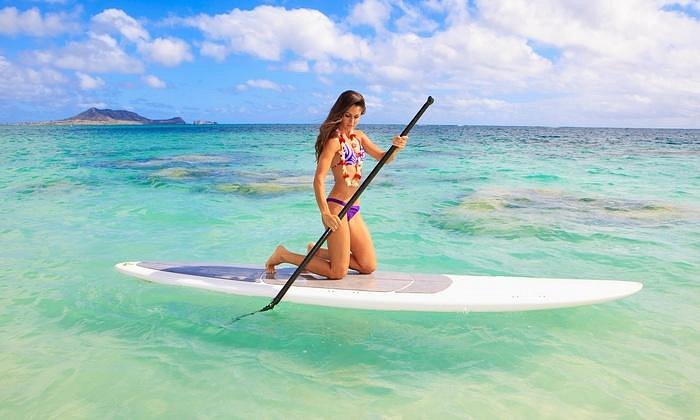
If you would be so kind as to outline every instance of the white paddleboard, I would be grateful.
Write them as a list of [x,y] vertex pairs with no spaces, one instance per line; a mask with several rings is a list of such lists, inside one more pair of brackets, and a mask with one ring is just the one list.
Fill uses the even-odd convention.
[[[323,306],[362,309],[443,312],[496,312],[519,311],[569,307],[600,303],[627,297],[641,290],[643,285],[637,282],[601,280],[556,279],[513,277],[418,274],[381,272],[365,275],[352,272],[340,280],[331,280],[309,273],[302,273],[284,297],[284,301]],[[279,268],[274,275],[267,275],[262,266],[195,263],[126,262],[117,264],[115,268],[121,273],[157,283],[197,288],[236,295],[274,298],[296,267]]]

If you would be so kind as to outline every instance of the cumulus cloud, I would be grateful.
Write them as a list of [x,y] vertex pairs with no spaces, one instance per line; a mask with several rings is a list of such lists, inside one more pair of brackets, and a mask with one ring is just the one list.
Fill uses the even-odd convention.
[[[391,22],[398,32],[431,32],[435,30],[439,27],[438,23],[428,17],[422,12],[421,7],[425,7],[428,10],[434,9],[434,6],[427,6],[424,4],[417,6],[403,0],[364,0],[355,5],[352,9],[348,19],[351,25],[366,25],[371,27],[379,34],[384,34],[388,29],[387,27]],[[392,19],[392,13],[396,15],[396,19]]]
[[456,98],[447,100],[450,104],[455,106],[459,109],[477,109],[498,110],[502,110],[512,108],[512,105],[505,101],[501,100],[485,98],[473,98],[456,97]]
[[[463,112],[478,108],[488,110],[508,108],[503,100],[491,97],[527,90],[528,86],[546,79],[552,70],[552,62],[532,49],[527,37],[512,33],[505,33],[471,18],[465,3],[454,0],[434,0],[415,5],[399,0],[366,0],[355,5],[347,19],[350,23],[372,26],[378,36],[363,38],[351,33],[352,26],[337,23],[317,10],[261,6],[248,11],[235,9],[226,14],[197,16],[178,20],[180,24],[198,28],[206,38],[201,45],[201,54],[221,60],[234,53],[272,61],[287,60],[286,70],[298,72],[314,72],[321,83],[331,85],[338,75],[351,75],[373,87],[385,97],[396,96],[397,91],[406,90],[423,92],[427,89],[439,89],[469,99],[452,103]],[[264,87],[243,83],[235,88],[240,91],[256,88],[276,89],[273,85]],[[427,17],[426,13],[445,13],[443,25]]]
[[[577,103],[579,112],[595,115],[601,112],[620,118],[647,115],[673,117],[679,110],[698,112],[700,107],[700,73],[696,71],[700,64],[700,22],[684,14],[664,9],[665,2],[630,0],[623,2],[591,1],[580,7],[575,4],[550,0],[509,0],[496,3],[484,1],[478,3],[485,24],[497,29],[503,36],[513,36],[535,41],[560,51],[556,64],[538,87],[565,96],[570,103]],[[673,106],[674,101],[683,107]]]
[[303,72],[308,72],[310,68],[308,62],[304,60],[295,60],[289,63],[288,62],[287,68],[289,71],[298,72],[305,73]]
[[371,27],[377,32],[383,32],[391,14],[391,6],[386,0],[365,0],[358,3],[352,8],[349,18],[350,23],[354,25],[367,25]]
[[[303,8],[293,9],[263,5],[248,10],[234,9],[226,13],[167,19],[168,23],[199,29],[199,40],[181,39],[168,35],[152,36],[147,29],[148,21],[136,19],[119,9],[107,9],[92,17],[86,38],[68,43],[61,49],[35,51],[25,55],[34,70],[23,70],[5,61],[3,72],[16,80],[44,80],[36,85],[48,88],[59,85],[60,74],[46,69],[51,67],[75,71],[83,89],[96,89],[104,83],[95,73],[146,73],[143,61],[175,66],[194,59],[190,46],[197,46],[201,55],[221,62],[234,53],[269,62],[272,70],[314,74],[323,84],[356,83],[361,90],[364,85],[387,110],[429,91],[444,98],[437,103],[446,118],[463,121],[462,115],[498,115],[510,122],[529,122],[565,124],[649,118],[664,122],[696,119],[700,113],[700,24],[698,0],[626,0],[618,2],[592,0],[584,4],[571,0],[472,0],[426,0],[418,2],[403,0],[362,0],[353,5],[346,17],[331,17],[318,10]],[[23,12],[8,6],[0,11],[0,34],[50,34],[60,30],[55,20],[71,21],[33,9]],[[280,92],[292,88],[263,78],[254,78],[236,86],[237,90],[265,89]],[[166,84],[153,76],[143,76],[143,82],[155,88]],[[358,25],[373,28],[375,32],[358,31]]]
[[119,33],[130,41],[134,42],[145,41],[151,38],[149,34],[137,20],[126,14],[123,10],[111,8],[104,11],[92,17],[91,21],[93,27],[93,31],[104,33]]
[[161,37],[151,40],[151,36],[141,23],[120,9],[110,8],[96,15],[91,19],[93,32],[109,34],[119,34],[127,40],[137,45],[138,51],[147,59],[171,67],[177,66],[185,61],[192,61],[189,44],[180,39],[172,37]]
[[[305,72],[310,70],[324,77],[338,72],[357,76],[372,84],[386,83],[395,85],[409,82],[415,85],[438,82],[444,86],[448,84],[464,87],[465,79],[469,85],[487,84],[500,89],[504,81],[523,86],[529,78],[541,75],[549,70],[551,63],[533,51],[526,38],[508,34],[503,36],[489,28],[477,23],[461,20],[438,30],[438,24],[425,16],[420,8],[399,0],[366,0],[355,5],[348,18],[350,22],[372,26],[383,35],[370,39],[364,39],[351,33],[348,27],[336,23],[319,11],[307,9],[287,9],[280,7],[260,6],[248,11],[235,9],[228,13],[211,16],[203,15],[182,19],[180,23],[200,29],[206,39],[201,48],[201,54],[221,60],[231,53],[247,54],[262,59],[276,61],[291,57],[286,67],[290,71]],[[433,2],[422,7],[433,12],[447,9],[453,5],[453,1]],[[387,31],[385,26],[392,16],[392,9],[397,14],[396,25],[404,30],[394,32]],[[466,8],[460,14],[464,19],[468,15]],[[418,33],[427,31],[431,34],[422,36]]]
[[167,87],[166,83],[161,80],[157,77],[153,75],[147,75],[142,78],[142,79],[149,87],[159,89],[165,88]]
[[[284,53],[288,51],[304,59],[318,60],[331,57],[349,59],[363,58],[368,52],[367,42],[361,38],[341,30],[338,25],[318,10],[308,9],[290,9],[263,5],[250,10],[234,9],[228,13],[211,16],[203,14],[189,18],[181,19],[181,23],[199,29],[207,38],[202,54],[221,58],[223,54],[244,53],[266,60],[277,61],[281,60]],[[212,43],[226,48],[211,49]]]
[[72,42],[62,49],[38,51],[29,54],[30,59],[44,65],[51,65],[60,68],[92,73],[142,73],[144,69],[140,61],[129,56],[118,43],[117,40],[106,34],[98,34],[90,32],[87,40],[80,42]]
[[[107,9],[91,18],[91,30],[87,34],[87,40],[69,42],[65,47],[57,49],[34,51],[27,54],[31,62],[87,73],[143,73],[145,69],[142,61],[133,56],[133,46],[147,60],[171,67],[177,66],[183,62],[194,60],[188,43],[175,37],[160,37],[153,39],[141,23],[120,9]],[[90,86],[92,83],[81,77],[81,86]]]
[[139,44],[138,49],[147,59],[164,65],[169,67],[173,67],[178,65],[185,61],[192,61],[193,57],[190,52],[189,45],[185,42],[177,38],[157,38],[150,42],[143,42]]
[[67,79],[60,73],[54,70],[45,68],[35,69],[20,67],[9,61],[4,56],[0,56],[0,99],[5,100],[31,101],[53,96],[58,95],[63,91],[63,85],[67,83]]
[[222,61],[229,55],[228,48],[224,45],[212,42],[206,41],[202,43],[200,51],[201,55],[213,58],[218,61]]
[[443,14],[446,22],[448,26],[459,24],[469,23],[471,17],[468,6],[468,2],[463,0],[426,0],[422,2],[422,4],[426,11]]
[[439,24],[425,15],[420,8],[401,0],[397,2],[397,6],[401,11],[401,16],[396,20],[395,25],[399,32],[412,32],[416,33],[421,32],[434,32],[439,26]]
[[98,77],[93,77],[87,74],[79,72],[76,72],[76,76],[79,81],[79,85],[82,90],[91,90],[100,88],[104,86],[105,84],[104,80]]
[[[478,110],[522,115],[525,109],[539,109],[558,116],[563,108],[576,115],[584,111],[595,118],[600,117],[600,109],[631,116],[675,112],[661,110],[674,99],[680,99],[686,114],[697,111],[700,94],[700,72],[695,71],[700,64],[700,21],[668,7],[672,2],[635,0],[613,3],[603,0],[594,0],[583,5],[575,2],[551,0],[533,0],[475,1],[473,15],[466,2],[457,0],[430,0],[416,4],[398,0],[363,0],[351,9],[346,21],[375,28],[377,36],[361,38],[317,10],[261,6],[248,11],[235,9],[226,14],[197,16],[180,20],[184,24],[198,28],[203,34],[202,54],[221,60],[233,53],[274,61],[287,60],[286,69],[292,71],[314,71],[322,82],[331,83],[333,75],[348,74],[363,80],[370,86],[381,86],[387,96],[400,89],[418,91],[437,89],[461,99],[452,101],[449,105],[465,113]],[[441,25],[431,19],[436,14],[443,14]],[[685,1],[681,6],[692,9],[697,3]],[[507,97],[520,97],[517,103],[509,103]],[[239,89],[248,89],[250,85],[242,84]]]
[[0,34],[11,35],[16,35],[23,34],[40,37],[47,36],[52,36],[68,32],[72,32],[77,30],[79,26],[76,21],[77,17],[77,13],[47,13],[43,15],[38,8],[32,8],[25,11],[20,11],[14,7],[6,7],[0,10]]
[[475,24],[449,27],[428,37],[422,37],[415,34],[394,34],[376,42],[372,49],[374,66],[372,73],[365,73],[372,81],[382,80],[388,84],[412,82],[432,86],[439,83],[444,87],[463,88],[467,86],[500,90],[506,81],[510,87],[524,84],[529,78],[539,76],[547,72],[551,65],[548,60],[536,54],[527,44],[526,40],[511,36],[503,36],[483,26]]
[[687,4],[691,9],[697,13],[700,13],[700,0],[691,0],[687,1],[683,1],[679,3]]
[[265,89],[267,90],[282,91],[290,86],[282,86],[272,81],[264,79],[251,79],[242,84],[236,85],[236,90],[241,91],[245,91],[251,88]]
[[100,101],[89,101],[91,100],[86,101],[81,99],[77,104],[78,109],[84,109],[93,108],[104,109],[108,108],[109,105],[107,103]]

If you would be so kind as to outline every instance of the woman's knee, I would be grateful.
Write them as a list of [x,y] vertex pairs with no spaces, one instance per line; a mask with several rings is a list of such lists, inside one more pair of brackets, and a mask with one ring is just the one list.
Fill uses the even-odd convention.
[[361,263],[357,268],[359,273],[362,274],[369,274],[373,273],[376,269],[376,262],[369,262],[367,263]]
[[337,280],[341,279],[347,275],[348,271],[348,267],[338,266],[340,267],[332,267],[330,272],[328,278],[333,280]]

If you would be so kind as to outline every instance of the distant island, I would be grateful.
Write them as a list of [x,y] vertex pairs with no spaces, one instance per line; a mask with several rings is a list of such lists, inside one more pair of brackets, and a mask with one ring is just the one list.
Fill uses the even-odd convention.
[[194,125],[213,125],[217,124],[217,122],[205,120],[195,120],[191,123]]
[[154,120],[146,118],[134,112],[123,110],[99,109],[92,107],[85,111],[72,117],[61,120],[47,122],[42,124],[55,125],[154,125],[177,124],[187,124],[181,117],[176,117],[168,119],[158,119]]

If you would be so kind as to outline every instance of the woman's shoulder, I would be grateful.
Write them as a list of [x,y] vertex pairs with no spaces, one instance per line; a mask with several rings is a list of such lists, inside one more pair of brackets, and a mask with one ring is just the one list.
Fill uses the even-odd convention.
[[353,133],[362,140],[367,139],[368,139],[368,136],[361,130],[354,130]]
[[371,142],[371,140],[369,138],[363,131],[359,130],[354,130],[354,133],[359,139],[363,145],[366,143]]
[[336,131],[331,132],[331,133],[326,140],[324,144],[324,148],[326,147],[330,147],[334,149],[336,149],[340,147],[340,132],[336,130]]
[[329,134],[327,139],[326,140],[326,144],[330,143],[335,141],[335,142],[339,141],[341,135],[339,130],[334,130]]

